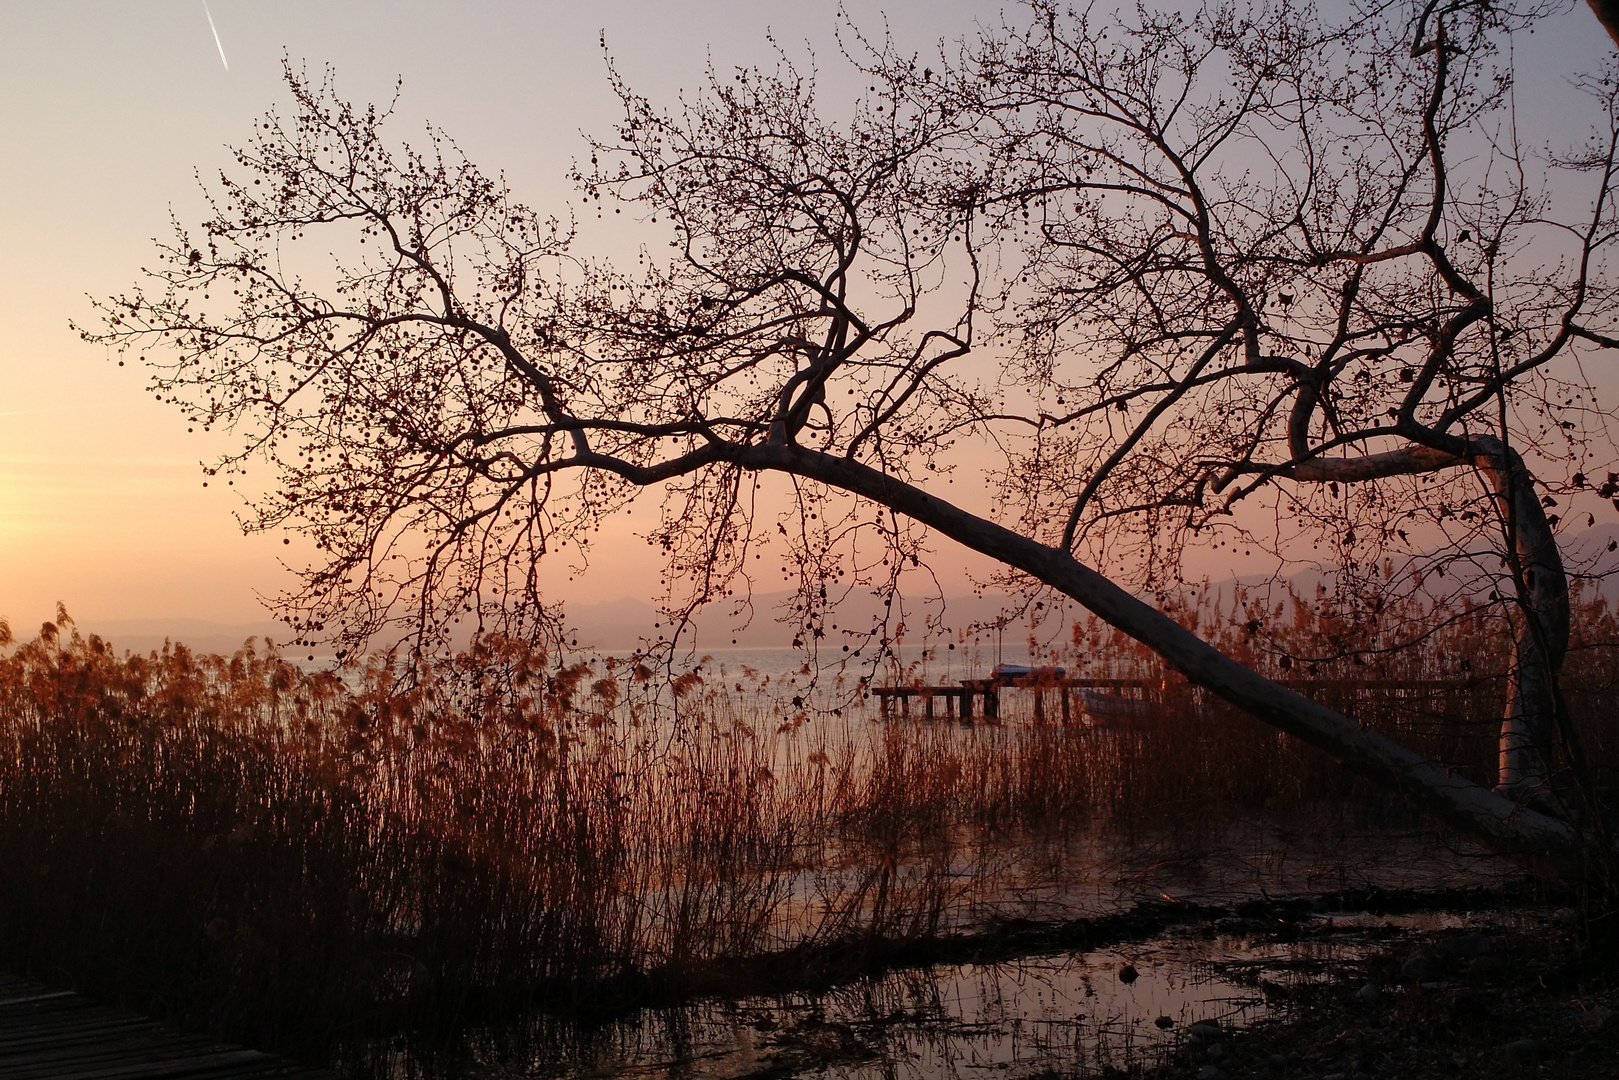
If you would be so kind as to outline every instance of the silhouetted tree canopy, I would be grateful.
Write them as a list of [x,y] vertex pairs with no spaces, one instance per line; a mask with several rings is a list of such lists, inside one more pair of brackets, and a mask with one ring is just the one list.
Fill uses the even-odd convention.
[[[1532,5],[1383,5],[1329,21],[1306,4],[1114,13],[1033,1],[1013,19],[929,60],[846,28],[847,57],[866,89],[841,121],[823,115],[813,79],[784,57],[775,69],[720,72],[672,111],[640,97],[615,73],[624,119],[575,169],[583,208],[637,216],[651,246],[617,263],[581,249],[570,226],[524,205],[435,130],[418,150],[385,139],[386,110],[350,106],[324,81],[289,70],[292,114],[271,113],[209,190],[210,220],[177,228],[145,284],[104,304],[104,342],[139,352],[154,371],[152,390],[198,426],[239,431],[243,448],[209,469],[221,476],[267,460],[279,481],[248,525],[301,530],[322,553],[283,608],[299,628],[354,648],[401,627],[425,647],[458,623],[530,632],[541,611],[541,562],[650,489],[662,510],[647,531],[689,593],[675,610],[748,591],[747,560],[764,535],[787,533],[811,613],[851,587],[892,588],[900,566],[921,556],[919,525],[1001,561],[1015,583],[1060,591],[1151,646],[1191,679],[1500,844],[1564,864],[1601,815],[1570,803],[1553,779],[1579,764],[1554,679],[1568,640],[1568,587],[1549,509],[1561,494],[1596,489],[1602,407],[1580,364],[1619,343],[1611,265],[1618,113],[1611,69],[1576,79],[1569,96],[1596,124],[1582,145],[1545,151],[1515,129],[1510,37],[1547,13]],[[1471,785],[1223,656],[1140,598],[1174,593],[1187,546],[1232,543],[1288,559],[1314,542],[1354,583],[1419,582],[1462,561],[1469,590],[1492,584],[1518,639],[1513,700],[1503,735],[1502,795]],[[786,509],[758,495],[767,474],[791,479]],[[855,534],[880,538],[882,551],[847,573],[838,550],[878,551]],[[987,499],[964,484],[988,452]]]

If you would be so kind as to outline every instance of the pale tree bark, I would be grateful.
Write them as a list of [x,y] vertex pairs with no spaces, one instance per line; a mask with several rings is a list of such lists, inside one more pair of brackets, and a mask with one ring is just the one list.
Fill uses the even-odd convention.
[[[1507,558],[1518,603],[1512,667],[1508,673],[1508,699],[1499,736],[1498,791],[1519,797],[1538,797],[1551,781],[1556,707],[1555,686],[1568,646],[1570,630],[1569,583],[1558,545],[1533,477],[1519,454],[1493,435],[1472,438],[1469,451],[1461,453],[1421,446],[1355,458],[1308,458],[1286,472],[1295,481],[1351,484],[1399,475],[1435,472],[1465,467],[1475,469],[1492,492],[1510,552]],[[1295,452],[1306,458],[1310,449],[1296,437]]]
[[1113,626],[1150,647],[1188,680],[1286,733],[1327,751],[1349,768],[1431,810],[1444,821],[1502,851],[1538,865],[1560,876],[1574,876],[1580,867],[1579,836],[1572,825],[1488,789],[1389,740],[1334,711],[1268,679],[1230,657],[1061,549],[1048,546],[973,514],[859,462],[791,445],[771,445],[741,449],[736,460],[745,468],[784,471],[848,491],[905,514],[969,548],[1007,563],[1075,600]]
[[1619,45],[1619,0],[1588,0],[1589,7],[1617,45]]
[[1532,797],[1551,784],[1556,708],[1556,683],[1568,646],[1570,627],[1569,584],[1557,543],[1532,477],[1519,454],[1492,436],[1475,440],[1475,465],[1491,484],[1510,547],[1519,607],[1507,706],[1499,741],[1498,791]]

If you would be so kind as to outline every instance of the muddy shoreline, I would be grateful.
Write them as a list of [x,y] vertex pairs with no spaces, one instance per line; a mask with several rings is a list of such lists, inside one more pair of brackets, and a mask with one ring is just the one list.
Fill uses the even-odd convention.
[[1244,1029],[1225,1031],[1215,1038],[1187,1037],[1163,1066],[1142,1073],[1167,1080],[1260,1077],[1365,1080],[1382,1077],[1548,1077],[1601,1080],[1619,1076],[1619,1041],[1614,1037],[1619,1007],[1619,973],[1613,953],[1590,947],[1573,908],[1545,903],[1545,899],[1505,920],[1484,917],[1464,926],[1436,930],[1387,932],[1383,946],[1357,962],[1344,963],[1334,979],[1265,988],[1274,1005],[1271,1015]]
[[1619,1076],[1619,1049],[1611,1038],[1619,1003],[1609,965],[1581,948],[1580,927],[1566,897],[1526,880],[1506,887],[1355,891],[1216,906],[1146,902],[1114,916],[1055,924],[1009,921],[978,932],[919,942],[776,954],[713,976],[713,992],[701,1000],[646,1009],[595,1025],[550,1014],[472,1034],[455,1047],[414,1048],[410,1075],[426,1077],[672,1077],[771,1080],[815,1076],[897,1079],[994,1075],[1012,1080],[1120,1076],[1212,1080],[1249,1076],[1330,1080],[1442,1076]]
[[[1030,1070],[1004,1069],[1003,1075],[1056,1080],[1060,1077],[1125,1076],[1210,1080],[1250,1076],[1350,1080],[1390,1077],[1466,1076],[1604,1078],[1619,1075],[1619,1045],[1612,1036],[1619,1005],[1611,961],[1583,949],[1577,917],[1564,897],[1527,882],[1518,888],[1354,893],[1249,903],[1182,919],[1155,907],[1134,914],[1141,930],[1161,921],[1158,937],[1243,937],[1256,957],[1210,961],[1211,970],[1262,997],[1266,1005],[1233,1023],[1216,1018],[1159,1017],[1162,1041],[1143,1040],[1125,1054],[1085,1054]],[[812,1020],[773,1039],[777,1052],[759,1068],[731,1074],[761,1079],[815,1074],[858,1075],[891,1056],[879,1025],[838,1028]],[[1050,928],[1048,941],[1070,940],[1085,949],[1075,928]],[[1320,953],[1304,948],[1279,957],[1273,946],[1322,946]],[[1152,939],[1125,937],[1114,946],[1145,945]],[[895,1027],[916,1021],[896,1016]]]

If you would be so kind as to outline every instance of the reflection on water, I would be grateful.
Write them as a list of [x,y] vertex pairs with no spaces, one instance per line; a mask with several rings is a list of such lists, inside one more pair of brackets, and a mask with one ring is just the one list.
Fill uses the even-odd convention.
[[1402,914],[1320,911],[1301,922],[1288,923],[1263,915],[1198,922],[1150,938],[1083,952],[1053,951],[990,963],[951,963],[891,971],[814,992],[693,1002],[680,1007],[642,1010],[608,1024],[587,1025],[541,1014],[505,1028],[469,1032],[457,1050],[422,1054],[397,1045],[389,1065],[367,1071],[406,1080],[625,1080],[632,1077],[683,1080],[787,1080],[810,1076],[835,1080],[1038,1080],[1090,1076],[1160,1064],[1176,1046],[1210,1040],[1207,1021],[1228,1032],[1260,1021],[1297,985],[1335,982],[1353,988],[1366,978],[1364,962],[1400,934],[1524,928],[1544,919],[1544,911],[1495,909],[1480,912],[1426,911]]
[[[1483,883],[1509,870],[1464,845],[1441,844],[1402,814],[1349,813],[1345,803],[1314,797],[1315,768],[1272,733],[1240,727],[1213,737],[1193,696],[1159,700],[1156,712],[1105,725],[1078,710],[1072,724],[1039,723],[1028,689],[1009,696],[998,722],[934,723],[879,718],[849,682],[786,670],[776,657],[740,653],[706,661],[685,705],[613,725],[606,693],[595,688],[602,726],[583,725],[579,745],[666,744],[649,758],[671,779],[640,789],[649,828],[644,847],[620,847],[660,869],[611,897],[633,904],[655,946],[638,945],[645,972],[703,938],[678,920],[692,895],[716,913],[705,925],[721,930],[757,919],[759,936],[740,954],[717,947],[691,969],[708,988],[729,974],[701,965],[726,956],[760,957],[807,942],[829,947],[975,933],[1019,919],[1045,924],[1114,915],[1141,901],[1235,906],[1258,897],[1318,895],[1335,890]],[[698,1001],[590,1027],[551,1016],[461,1034],[454,1049],[372,1044],[350,1055],[356,1073],[410,1080],[458,1080],[463,1077],[932,1077],[1073,1075],[1149,1063],[1202,1019],[1244,1025],[1266,1014],[1264,983],[1335,977],[1335,965],[1360,959],[1353,946],[1214,936],[1208,940],[1163,939],[1082,954],[1050,953],[983,965],[936,966],[869,977],[813,994]],[[679,806],[726,837],[739,812],[780,815],[789,828],[757,833],[768,858],[727,864],[671,821],[668,793],[696,795]],[[630,771],[613,759],[578,789]],[[1273,815],[1263,793],[1285,796]]]
[[[1268,1015],[1267,987],[1353,978],[1372,946],[1392,932],[1431,931],[1474,925],[1471,917],[1442,912],[1397,916],[1320,911],[1304,927],[1236,917],[1088,952],[1047,952],[991,963],[940,964],[864,977],[822,991],[695,1001],[679,1007],[641,1010],[605,1024],[590,1024],[539,1013],[517,1023],[461,1032],[454,1047],[412,1045],[407,1039],[351,1049],[347,1063],[356,1075],[407,1080],[676,1078],[807,1077],[896,1080],[1085,1076],[1155,1061],[1185,1038],[1197,1020],[1242,1027]],[[1269,895],[1318,896],[1339,889],[1502,884],[1514,876],[1508,867],[1432,843],[1420,833],[1323,831],[1307,837],[1268,823],[1248,822],[1171,838],[1145,832],[1132,839],[1079,834],[1045,852],[1064,871],[1030,875],[1039,845],[1025,847],[1003,875],[979,868],[966,876],[987,890],[976,902],[962,901],[940,930],[978,932],[1003,920],[1032,920],[1042,925],[1114,915],[1144,901],[1178,901],[1233,910]],[[814,896],[839,889],[819,880]]]
[[1279,940],[1270,936],[1213,934],[1206,940],[1176,934],[1084,953],[1061,952],[987,964],[954,964],[890,972],[818,993],[699,1002],[675,1009],[645,1010],[614,1023],[589,1029],[541,1016],[515,1029],[477,1034],[455,1055],[428,1061],[401,1055],[395,1075],[413,1077],[508,1078],[824,1076],[857,1080],[913,1080],[991,1076],[1030,1077],[1052,1071],[1081,1076],[1154,1061],[1187,1036],[1193,1022],[1215,1020],[1223,1028],[1242,1027],[1267,1015],[1265,985],[1342,977],[1366,952],[1366,939],[1337,927],[1325,940]]

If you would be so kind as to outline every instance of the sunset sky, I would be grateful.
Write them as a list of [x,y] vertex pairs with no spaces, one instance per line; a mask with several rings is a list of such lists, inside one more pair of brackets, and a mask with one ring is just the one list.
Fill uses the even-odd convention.
[[[403,77],[397,137],[416,137],[427,119],[446,128],[485,170],[502,171],[529,204],[565,214],[571,191],[563,176],[585,130],[606,131],[616,115],[597,41],[601,31],[629,82],[658,101],[699,82],[708,59],[723,68],[771,59],[767,30],[796,52],[814,43],[834,102],[844,77],[833,43],[835,0],[580,3],[212,0],[209,6],[229,68],[222,62],[201,0],[54,0],[5,5],[0,34],[0,337],[0,613],[24,630],[50,615],[59,599],[84,623],[135,618],[194,618],[240,623],[264,617],[255,595],[283,584],[281,537],[243,537],[232,515],[240,500],[230,489],[202,488],[197,464],[211,448],[141,390],[146,373],[113,365],[101,348],[77,341],[68,320],[94,321],[85,294],[106,295],[132,284],[172,206],[183,219],[199,217],[194,170],[216,171],[259,113],[285,103],[281,58],[336,68],[339,91],[356,100],[386,99]],[[1549,142],[1561,135],[1555,110],[1538,105],[1569,69],[1591,67],[1612,46],[1582,3],[1546,25],[1517,58],[1525,86],[1520,120]],[[1002,5],[981,0],[850,2],[855,22],[880,33],[883,11],[898,41],[919,51],[970,32],[975,19],[994,22]],[[555,584],[559,598],[599,599],[652,593],[657,569],[629,534],[607,539],[587,581]]]

